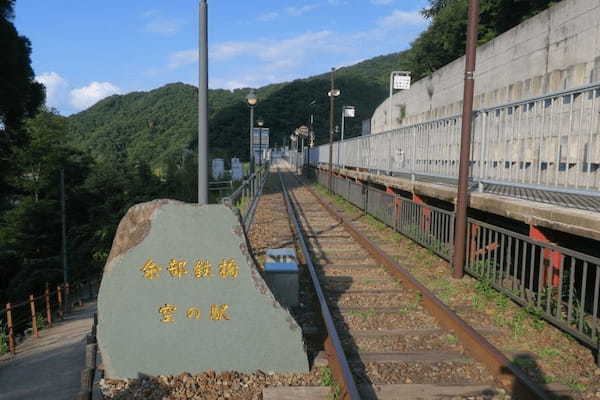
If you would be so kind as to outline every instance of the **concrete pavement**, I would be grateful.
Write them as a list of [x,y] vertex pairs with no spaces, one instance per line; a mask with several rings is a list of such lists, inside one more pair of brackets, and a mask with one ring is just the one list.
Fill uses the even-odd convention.
[[96,302],[86,304],[65,317],[65,320],[54,324],[52,328],[41,330],[39,338],[29,338],[17,346],[17,354],[0,356],[0,400],[72,400],[80,389],[80,374],[85,362],[85,335],[91,331],[93,320],[93,314],[96,310]]

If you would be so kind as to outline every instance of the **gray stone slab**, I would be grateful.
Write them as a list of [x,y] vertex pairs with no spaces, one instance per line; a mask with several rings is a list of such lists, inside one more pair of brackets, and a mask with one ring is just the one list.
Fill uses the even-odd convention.
[[[168,200],[158,200],[133,206],[120,223],[105,269],[98,298],[99,317],[98,339],[107,378],[132,378],[141,375],[175,375],[184,372],[195,373],[210,370],[220,372],[232,370],[249,373],[258,370],[281,373],[308,372],[308,362],[300,328],[288,312],[275,299],[261,277],[248,251],[247,242],[236,213],[224,205],[201,206]],[[210,269],[210,276],[202,275]]]

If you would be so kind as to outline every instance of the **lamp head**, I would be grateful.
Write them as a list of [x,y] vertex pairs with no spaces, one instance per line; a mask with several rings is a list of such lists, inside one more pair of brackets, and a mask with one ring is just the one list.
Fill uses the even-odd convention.
[[253,89],[252,89],[246,97],[247,102],[250,107],[255,106],[257,103],[257,97]]

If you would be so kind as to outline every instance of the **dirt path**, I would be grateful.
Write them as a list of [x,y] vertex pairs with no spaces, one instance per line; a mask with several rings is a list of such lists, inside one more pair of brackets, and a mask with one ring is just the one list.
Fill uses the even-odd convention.
[[88,303],[67,316],[64,321],[57,323],[51,328],[40,331],[40,338],[29,338],[17,347],[17,356],[5,355],[0,357],[0,400],[48,400],[73,399],[80,388],[80,374],[85,361],[85,335],[90,332],[92,324],[92,316],[96,309],[96,303]]

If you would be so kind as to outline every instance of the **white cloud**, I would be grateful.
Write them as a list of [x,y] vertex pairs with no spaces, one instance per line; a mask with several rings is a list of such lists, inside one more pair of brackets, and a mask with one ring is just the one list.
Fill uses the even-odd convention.
[[285,8],[285,11],[288,15],[293,16],[300,16],[313,10],[317,8],[319,6],[316,4],[308,4],[303,6],[297,7],[289,7]]
[[143,18],[149,18],[157,16],[160,14],[160,11],[156,9],[150,9],[145,11],[141,14],[142,19]]
[[[238,66],[235,73],[223,73],[216,76],[211,75],[210,87],[232,89],[242,87],[256,87],[272,83],[292,80],[307,74],[306,66],[321,65],[319,60],[327,60],[334,65],[351,65],[363,60],[375,51],[382,53],[402,50],[427,23],[418,11],[404,11],[396,9],[390,10],[387,15],[375,21],[370,28],[349,33],[330,30],[308,32],[279,40],[262,38],[250,40],[221,42],[211,45],[209,49],[209,59],[211,63]],[[173,69],[198,62],[197,48],[170,53],[168,60],[168,68]],[[318,73],[319,71],[309,67],[309,73]],[[283,10],[278,16],[287,14]]]
[[427,22],[423,16],[420,11],[410,11],[394,10],[392,14],[382,18],[378,22],[378,26],[382,28],[388,29],[393,28],[401,28],[406,25],[417,25],[426,24]]
[[258,21],[265,22],[271,21],[275,19],[279,16],[279,13],[275,11],[271,11],[273,12],[267,12],[260,15],[257,18]]
[[179,32],[185,23],[185,22],[181,20],[164,17],[160,10],[154,9],[145,11],[141,15],[142,19],[146,20],[143,30],[147,32],[154,33],[165,36],[172,36]]
[[169,60],[168,67],[171,69],[175,69],[180,67],[198,62],[198,49],[191,49],[189,50],[185,50],[174,52],[169,55]]
[[275,62],[281,62],[288,59],[299,59],[310,50],[324,51],[329,50],[335,51],[336,50],[327,38],[332,36],[332,31],[320,31],[318,32],[310,32],[294,37],[279,41],[271,40],[259,40],[247,42],[240,41],[236,42],[227,42],[216,45],[211,50],[210,57],[215,60],[222,61],[244,55],[251,56],[255,56],[264,61]]
[[371,3],[375,5],[388,5],[392,3],[393,3],[394,0],[370,0]]
[[158,18],[148,22],[145,26],[145,30],[148,32],[154,33],[166,36],[172,36],[179,32],[184,24],[183,22],[178,20]]
[[73,107],[78,110],[86,109],[99,101],[111,95],[121,93],[121,89],[109,82],[97,82],[95,81],[84,87],[74,89],[70,91],[70,102]]
[[48,107],[57,108],[61,107],[65,103],[68,87],[68,82],[59,74],[55,72],[47,72],[35,77],[35,80],[43,84],[46,88],[46,104]]

